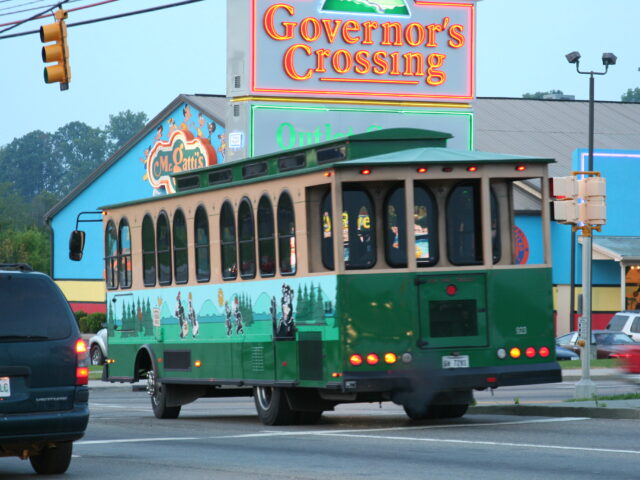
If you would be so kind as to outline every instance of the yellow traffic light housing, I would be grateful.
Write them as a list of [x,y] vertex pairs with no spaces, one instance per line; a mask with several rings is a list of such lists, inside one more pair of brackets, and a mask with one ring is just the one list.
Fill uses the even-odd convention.
[[43,62],[47,63],[56,62],[55,65],[46,66],[44,69],[44,79],[46,83],[51,83],[60,82],[60,90],[67,90],[71,77],[71,73],[69,63],[69,54],[67,42],[67,27],[64,21],[68,15],[65,10],[60,9],[54,13],[57,22],[51,24],[40,26],[40,38],[43,43],[55,42],[53,44],[42,46],[42,56]]

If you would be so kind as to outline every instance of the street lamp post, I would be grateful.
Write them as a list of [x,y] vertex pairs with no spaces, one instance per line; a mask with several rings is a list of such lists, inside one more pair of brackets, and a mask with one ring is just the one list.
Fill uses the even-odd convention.
[[[582,301],[582,314],[579,321],[580,342],[582,350],[581,360],[582,368],[582,378],[576,385],[575,398],[590,398],[597,394],[596,386],[590,377],[591,338],[592,324],[591,320],[592,314],[591,290],[592,282],[592,230],[589,224],[578,228],[582,228],[583,247],[582,266],[582,286],[583,290]],[[604,72],[586,71],[581,71],[579,67],[580,53],[575,51],[565,55],[568,62],[576,65],[576,69],[579,74],[589,74],[589,105],[588,162],[587,171],[594,172],[593,152],[594,138],[594,75],[606,75],[610,65],[616,65],[617,57],[612,53],[604,53],[601,58],[605,68]],[[571,278],[572,289],[570,293],[573,305],[575,279]],[[575,255],[572,255],[571,262],[572,276],[575,269]],[[572,234],[572,252],[575,245],[575,229]],[[573,310],[569,313],[573,318]],[[581,170],[586,170],[581,166]]]

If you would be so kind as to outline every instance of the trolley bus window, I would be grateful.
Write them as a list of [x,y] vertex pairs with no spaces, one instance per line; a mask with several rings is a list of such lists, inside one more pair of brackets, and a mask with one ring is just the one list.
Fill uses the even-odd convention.
[[127,219],[122,219],[120,223],[118,239],[119,267],[119,282],[121,288],[130,288],[132,284],[132,268],[130,228]]
[[258,206],[258,229],[259,259],[260,275],[263,277],[275,276],[275,253],[274,220],[273,211],[270,199],[267,195],[263,195]]
[[183,211],[179,209],[174,213],[173,224],[173,248],[174,270],[175,280],[177,284],[183,284],[188,282],[188,268],[187,231],[185,217]]
[[342,215],[345,268],[350,269],[365,269],[373,267],[376,261],[375,220],[375,214],[372,200],[367,192],[356,187],[348,187],[343,190],[343,211]]
[[194,221],[195,233],[195,251],[196,277],[198,282],[207,282],[210,278],[210,264],[209,229],[207,215],[205,207],[201,205],[197,208]]
[[150,215],[146,214],[143,220],[142,227],[142,249],[143,271],[143,282],[146,287],[155,286],[156,280],[156,263],[155,240],[153,220]]
[[240,267],[240,275],[242,279],[254,278],[256,274],[255,243],[255,239],[253,217],[252,207],[249,199],[244,198],[241,203],[238,212],[238,227]]
[[167,213],[163,211],[158,216],[156,228],[157,261],[158,267],[158,283],[161,285],[168,285],[172,283],[171,252],[170,248],[171,244],[171,235]]
[[109,221],[106,228],[105,235],[105,271],[106,287],[109,289],[116,289],[118,286],[118,248],[116,228],[113,221]]
[[284,275],[292,275],[296,273],[296,254],[295,231],[295,218],[292,200],[288,193],[283,192],[280,197],[277,209],[278,235],[278,248],[280,269],[280,273]]
[[222,276],[224,280],[232,280],[237,278],[237,263],[236,240],[234,213],[231,205],[228,201],[223,204],[221,211],[220,218],[221,252],[221,258]]
[[322,263],[324,267],[330,270],[334,269],[333,231],[332,226],[332,214],[333,216],[331,197],[331,193],[329,190],[323,197],[321,204],[321,213],[320,217],[322,222],[321,229],[322,234],[321,245],[321,251]]
[[[436,204],[432,194],[426,187],[417,184],[414,189],[414,206],[413,210],[416,257],[419,267],[433,266],[438,260],[437,226],[437,213]],[[407,266],[405,189],[401,186],[395,188],[389,193],[385,202],[385,253],[387,262],[391,267],[399,268]]]
[[[449,261],[455,265],[475,265],[482,264],[482,229],[480,201],[480,182],[465,182],[454,186],[447,200],[447,238]],[[495,194],[491,190],[491,217],[493,262],[497,263],[500,258],[500,235],[498,204]]]
[[419,185],[415,185],[414,192],[414,228],[416,256],[418,267],[425,267],[434,265],[438,261],[439,253],[437,225],[437,208],[435,200],[432,194],[426,187]]

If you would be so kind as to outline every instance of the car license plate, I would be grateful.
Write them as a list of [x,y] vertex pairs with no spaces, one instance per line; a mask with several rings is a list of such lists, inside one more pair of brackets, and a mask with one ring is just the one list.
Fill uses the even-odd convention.
[[8,377],[0,377],[0,397],[9,397],[10,395],[10,378]]
[[469,356],[465,355],[459,356],[446,356],[442,357],[442,369],[463,368],[469,368]]

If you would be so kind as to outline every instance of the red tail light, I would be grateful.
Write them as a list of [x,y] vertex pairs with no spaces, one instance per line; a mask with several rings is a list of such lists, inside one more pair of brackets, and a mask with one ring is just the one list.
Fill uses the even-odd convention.
[[544,358],[548,357],[550,353],[550,351],[548,347],[544,347],[544,346],[539,349],[539,355]]
[[379,356],[378,355],[374,353],[371,353],[367,355],[366,360],[369,365],[374,365],[378,364],[379,360]]
[[77,357],[76,380],[76,385],[87,385],[89,378],[89,362],[86,343],[82,339],[78,339],[75,345],[75,350]]
[[76,370],[76,385],[86,385],[88,384],[89,374],[89,368],[87,367],[77,367]]
[[535,357],[536,353],[536,349],[532,347],[528,347],[525,351],[525,355],[529,358],[531,358]]
[[361,355],[357,354],[352,354],[349,360],[352,366],[358,366],[362,364],[363,363],[363,359]]

